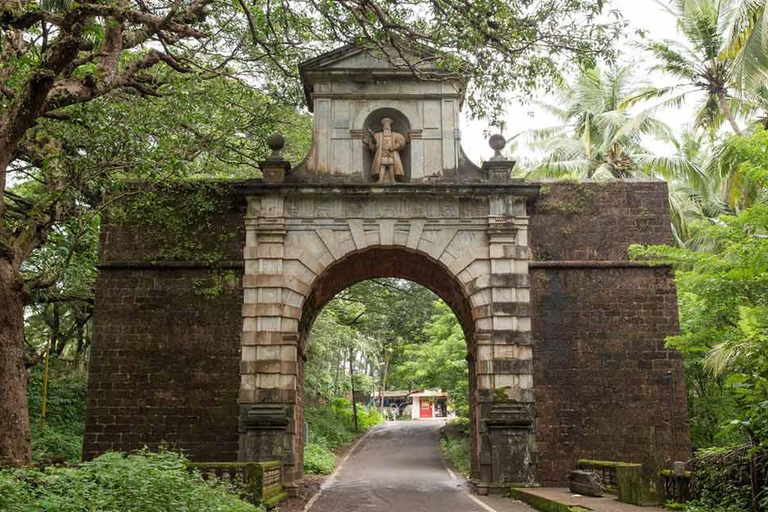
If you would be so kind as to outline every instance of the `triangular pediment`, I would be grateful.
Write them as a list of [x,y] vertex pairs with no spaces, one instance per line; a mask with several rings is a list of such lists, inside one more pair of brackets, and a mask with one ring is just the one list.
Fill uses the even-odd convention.
[[353,45],[348,45],[303,62],[300,66],[302,72],[327,70],[344,69],[389,70],[393,70],[406,68],[405,63],[399,67],[392,64],[397,62],[397,58],[389,59],[382,55],[376,55],[377,52],[366,50]]

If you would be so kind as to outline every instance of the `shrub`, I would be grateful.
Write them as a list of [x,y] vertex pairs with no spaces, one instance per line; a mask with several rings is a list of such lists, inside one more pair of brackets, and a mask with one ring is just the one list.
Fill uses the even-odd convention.
[[471,434],[471,423],[468,417],[459,416],[447,422],[446,427],[454,427],[459,435],[466,437],[469,437]]
[[353,441],[359,434],[382,422],[384,418],[377,409],[363,406],[358,407],[358,421],[359,431],[355,431],[351,401],[341,398],[335,398],[330,401],[329,406],[318,405],[305,407],[305,420],[308,424],[309,433],[304,455],[304,469],[306,473],[315,474],[328,474],[333,471],[336,459],[333,451]]
[[55,512],[108,511],[135,512],[164,512],[189,511],[212,512],[258,512],[263,510],[239,499],[228,485],[215,481],[203,481],[200,476],[189,472],[187,468],[187,460],[181,455],[170,452],[152,453],[145,450],[135,454],[107,453],[91,461],[75,467],[49,467],[44,470],[0,470],[0,510],[11,512],[44,511]]
[[28,402],[31,424],[33,458],[36,462],[55,460],[77,462],[81,461],[86,399],[86,378],[79,375],[59,376],[52,363],[47,400],[47,415],[45,428],[40,428],[39,421],[41,413],[42,389],[42,370],[36,367],[30,376],[28,391]]
[[[764,511],[766,503],[759,503],[766,498],[766,486],[764,482],[768,481],[768,450],[761,448],[739,447],[735,448],[714,448],[703,451],[693,462],[694,483],[698,499],[687,504],[686,510],[690,512],[744,512],[752,510],[752,478],[756,481],[761,489],[755,498]],[[753,467],[757,473],[752,474]]]
[[319,444],[331,449],[336,449],[352,441],[356,436],[355,432],[347,423],[343,416],[331,407],[315,406],[305,408],[305,420],[307,421],[309,429],[309,442]]
[[441,448],[445,457],[449,460],[459,473],[466,477],[469,476],[471,464],[470,453],[471,453],[470,438],[462,436],[461,437],[449,438],[445,437],[441,439]]
[[364,432],[384,421],[384,417],[378,409],[374,407],[358,407],[358,423],[360,431]]
[[310,442],[305,445],[304,458],[304,471],[308,474],[317,474],[326,475],[332,473],[335,467],[336,461],[336,455],[325,446],[315,443]]

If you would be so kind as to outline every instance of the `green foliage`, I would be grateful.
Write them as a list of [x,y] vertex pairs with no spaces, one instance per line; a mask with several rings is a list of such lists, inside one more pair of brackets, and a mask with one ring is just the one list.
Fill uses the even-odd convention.
[[[713,222],[702,221],[691,226],[692,236],[699,240],[697,251],[663,246],[629,248],[635,258],[668,263],[675,265],[681,317],[681,335],[668,338],[668,344],[682,352],[685,356],[695,446],[703,447],[735,441],[734,435],[745,435],[768,442],[768,203],[764,189],[755,203],[735,215],[721,215]],[[735,138],[731,140],[731,150],[740,155],[744,172],[753,181],[764,187],[768,176],[768,158],[765,153],[766,132],[759,131],[751,138]]]
[[423,329],[427,339],[424,343],[406,345],[404,360],[396,370],[400,379],[409,382],[411,388],[440,388],[447,391],[449,399],[459,416],[468,416],[468,366],[466,358],[467,348],[463,330],[456,317],[445,302],[438,300],[433,305],[433,315]]
[[354,360],[356,393],[367,395],[384,384],[390,390],[414,385],[411,379],[404,379],[398,369],[407,356],[406,349],[408,345],[421,343],[428,339],[423,327],[431,318],[436,297],[433,293],[418,284],[400,279],[374,279],[355,284],[344,290],[321,311],[313,325],[308,345],[308,359],[306,369],[306,385],[309,397],[327,399],[350,392],[349,365],[350,349]]
[[42,429],[40,425],[42,392],[42,367],[37,367],[30,375],[28,390],[28,403],[32,432],[32,441],[33,459],[40,462],[55,461],[79,462],[82,454],[82,440],[84,425],[86,402],[86,381],[84,376],[63,374],[52,369],[48,388],[46,424]]
[[646,138],[669,142],[673,139],[670,128],[649,112],[635,113],[623,107],[623,102],[638,92],[638,85],[633,79],[631,66],[602,69],[596,67],[584,69],[569,82],[558,87],[557,102],[552,104],[536,101],[531,102],[559,120],[561,125],[528,132],[531,147],[545,154],[539,164],[526,175],[530,177],[585,178],[607,179],[612,178],[642,177],[675,172],[695,172],[687,162],[676,159],[664,159],[653,157],[643,144]]
[[442,451],[445,457],[462,476],[469,478],[471,462],[471,443],[469,435],[460,437],[450,438],[443,437],[440,442]]
[[304,446],[304,472],[308,474],[314,474],[327,475],[332,473],[335,467],[336,461],[336,455],[328,448],[320,444],[309,442]]
[[330,474],[335,467],[336,457],[334,451],[353,441],[359,434],[384,421],[383,416],[373,407],[357,406],[359,431],[355,431],[353,414],[351,401],[338,397],[331,400],[329,404],[306,406],[304,412],[309,431],[309,439],[305,446],[304,463],[304,469],[306,473],[315,474]]
[[54,512],[109,511],[162,512],[190,511],[221,512],[255,512],[264,511],[239,499],[230,486],[216,481],[203,481],[200,476],[189,472],[187,468],[187,460],[181,455],[170,452],[152,453],[145,450],[134,454],[108,453],[74,468],[49,467],[44,470],[0,470],[0,510],[12,512],[29,512],[41,510]]
[[709,249],[696,251],[669,247],[635,247],[630,250],[635,257],[674,264],[677,269],[676,277],[679,293],[682,334],[669,338],[668,343],[685,354],[693,423],[694,442],[699,446],[709,446],[730,439],[729,433],[718,429],[730,420],[732,425],[744,425],[753,434],[764,440],[768,438],[768,290],[768,206],[762,201],[736,215],[720,216],[715,224],[701,223],[692,228],[696,236],[710,241]]
[[760,511],[768,504],[768,458],[768,452],[765,448],[751,449],[743,447],[722,447],[703,451],[694,461],[693,466],[696,488],[698,492],[697,499],[687,504],[686,512],[742,512],[753,510],[752,479],[752,470],[756,471],[754,478],[759,487],[756,502]]
[[[336,408],[325,405],[307,405],[304,410],[305,420],[307,422],[309,430],[309,442],[332,450],[340,447],[352,441],[357,435],[353,429],[353,424],[348,423],[345,415],[339,412]],[[351,411],[348,416],[351,417]]]

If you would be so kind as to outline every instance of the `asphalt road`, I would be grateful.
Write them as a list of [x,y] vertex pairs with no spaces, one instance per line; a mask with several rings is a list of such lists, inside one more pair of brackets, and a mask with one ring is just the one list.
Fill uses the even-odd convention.
[[483,503],[475,497],[471,497],[465,481],[448,471],[441,457],[439,446],[439,430],[442,425],[439,421],[414,421],[389,423],[375,428],[352,450],[333,476],[327,480],[314,500],[307,504],[305,510],[313,512],[402,512],[530,512],[529,508],[506,499],[483,498]]

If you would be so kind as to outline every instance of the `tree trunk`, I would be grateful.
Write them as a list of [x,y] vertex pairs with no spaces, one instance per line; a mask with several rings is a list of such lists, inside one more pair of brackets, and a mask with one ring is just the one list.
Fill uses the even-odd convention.
[[388,372],[389,366],[389,359],[385,359],[384,369],[383,369],[381,382],[380,403],[380,407],[383,411],[384,405],[384,393],[386,389]]
[[731,127],[735,134],[741,136],[742,132],[737,123],[732,111],[731,110],[726,101],[725,92],[721,91],[717,93],[718,105],[728,121]]
[[24,316],[25,293],[23,289],[21,276],[16,268],[6,258],[0,258],[0,465],[6,464],[20,466],[28,464],[31,459],[31,437],[27,403],[27,375],[24,364],[23,322]]
[[354,423],[355,431],[359,431],[357,410],[355,396],[354,368],[353,362],[354,358],[354,353],[351,348],[349,351],[349,363],[351,383],[352,399],[352,404]]

